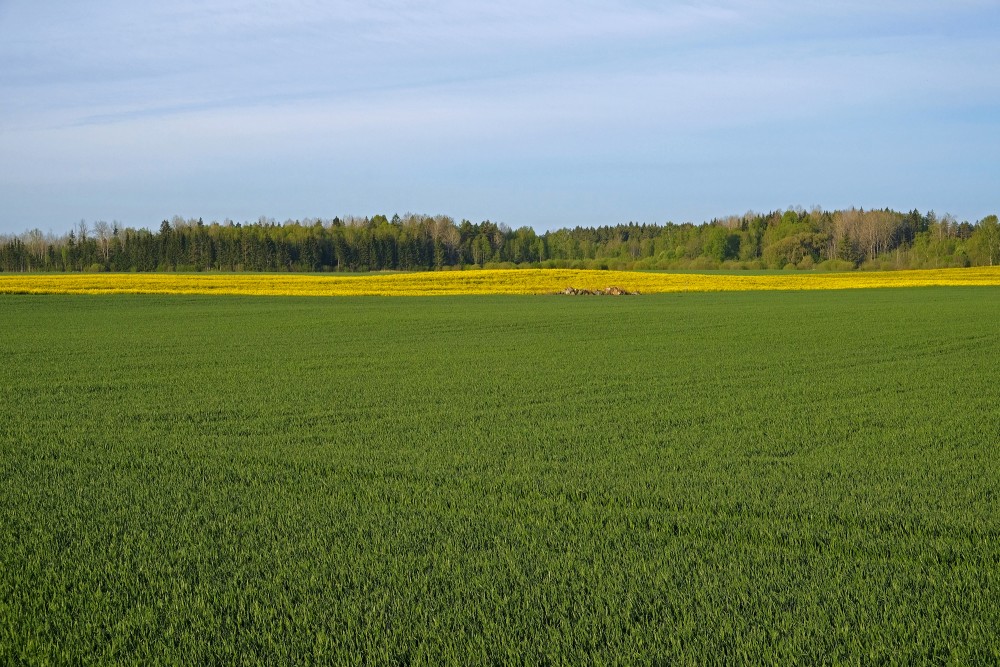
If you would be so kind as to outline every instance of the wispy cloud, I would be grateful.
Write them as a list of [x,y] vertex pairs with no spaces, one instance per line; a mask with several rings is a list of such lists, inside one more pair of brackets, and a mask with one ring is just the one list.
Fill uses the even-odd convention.
[[[162,182],[183,193],[190,173],[232,184],[242,168],[294,171],[304,165],[331,180],[343,179],[350,163],[358,198],[377,208],[384,190],[355,177],[403,178],[385,167],[387,156],[403,162],[458,165],[468,174],[491,174],[492,205],[501,208],[504,189],[513,197],[524,181],[512,175],[540,164],[527,178],[555,184],[554,167],[576,174],[586,164],[592,179],[626,164],[717,165],[720,153],[731,149],[733,162],[748,163],[760,146],[786,147],[810,137],[827,148],[831,165],[843,162],[823,135],[850,133],[874,146],[904,125],[931,137],[953,133],[956,145],[971,143],[1000,101],[999,60],[989,28],[1000,23],[1000,9],[995,2],[792,2],[773,0],[655,3],[628,1],[479,3],[390,0],[379,2],[171,2],[35,3],[13,0],[0,5],[0,176],[7,184],[2,199],[18,198],[10,188],[65,188],[74,183]],[[955,122],[958,109],[980,118],[978,131]],[[652,212],[668,205],[649,194],[634,208]],[[712,201],[677,205],[715,215]],[[823,172],[831,191],[852,189]],[[0,225],[20,225],[0,209]],[[275,192],[273,207],[288,207],[287,199]],[[439,210],[447,209],[449,188],[443,188]]]

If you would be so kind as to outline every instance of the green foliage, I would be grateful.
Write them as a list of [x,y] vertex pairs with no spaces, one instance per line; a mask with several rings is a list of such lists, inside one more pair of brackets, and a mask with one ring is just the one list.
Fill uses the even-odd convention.
[[1000,264],[1000,222],[996,215],[989,215],[979,222],[977,232],[974,236],[974,240],[972,244],[973,250],[976,254],[980,264],[987,264],[991,266]]
[[719,262],[738,257],[740,246],[740,236],[731,232],[724,227],[718,226],[712,226],[705,235],[706,237],[703,255],[709,258]]
[[808,266],[832,259],[896,268],[931,268],[1000,262],[1000,235],[993,215],[975,224],[913,211],[907,214],[886,210],[805,211],[798,209],[726,218],[697,226],[690,223],[654,225],[632,223],[588,228],[561,229],[538,234],[528,226],[516,230],[487,220],[475,225],[466,219],[457,224],[450,217],[417,215],[324,220],[287,221],[280,225],[265,217],[250,225],[177,219],[162,222],[157,233],[98,222],[92,235],[82,221],[79,236],[53,237],[34,230],[18,237],[0,238],[0,271],[80,271],[84,270],[137,271],[338,271],[433,270],[474,265],[550,266],[561,261],[584,267],[595,262],[625,269],[697,269]]
[[822,271],[841,272],[852,271],[855,267],[853,262],[846,261],[838,259],[830,259],[819,263],[815,268]]
[[850,265],[851,269],[857,265],[859,257],[859,253],[854,242],[849,235],[844,234],[837,245],[836,250],[836,256],[830,259],[840,261]]
[[794,265],[801,263],[807,256],[812,263],[818,260],[829,239],[826,234],[816,234],[808,232],[802,232],[785,237],[769,245],[764,249],[763,258],[765,263],[774,268],[780,268],[789,264]]
[[993,663],[1000,659],[999,469],[996,332],[1000,303],[995,288],[929,288],[818,293],[720,293],[609,299],[530,297],[368,299],[177,297],[0,297],[0,663],[251,664],[641,664]]

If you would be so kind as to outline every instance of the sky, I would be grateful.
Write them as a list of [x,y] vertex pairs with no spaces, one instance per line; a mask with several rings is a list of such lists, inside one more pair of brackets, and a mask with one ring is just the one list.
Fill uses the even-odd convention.
[[476,0],[286,1],[184,0],[149,3],[130,0],[0,0],[0,232],[67,231],[80,219],[154,228],[174,216],[218,221],[419,213],[533,226],[538,231],[568,226],[705,221],[720,216],[793,207],[931,209],[973,222],[1000,209],[1000,1],[956,0],[721,0],[713,2],[562,0]]

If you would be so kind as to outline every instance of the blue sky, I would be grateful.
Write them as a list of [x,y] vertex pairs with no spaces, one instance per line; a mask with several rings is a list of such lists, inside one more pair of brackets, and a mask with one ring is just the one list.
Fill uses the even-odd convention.
[[627,222],[702,221],[716,216],[794,206],[919,208],[974,221],[1000,209],[1000,50],[996,46],[1000,3],[973,0],[838,2],[760,0],[705,2],[510,0],[506,2],[389,0],[379,2],[186,0],[177,2],[0,0],[0,232],[67,230],[81,218],[152,227],[173,216],[244,220],[416,212],[547,228]]

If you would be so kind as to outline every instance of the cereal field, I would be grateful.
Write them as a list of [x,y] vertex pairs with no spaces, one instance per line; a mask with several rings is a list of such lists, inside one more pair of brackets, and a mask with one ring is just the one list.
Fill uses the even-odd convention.
[[[9,664],[796,664],[986,664],[1000,662],[1000,325],[1000,289],[967,286],[861,290],[647,294],[633,298],[538,296],[447,296],[398,299],[155,295],[0,295],[0,663]],[[424,292],[416,276],[345,279],[237,276],[55,276],[113,290],[135,279],[137,291],[204,289],[206,284],[329,292],[357,284],[374,293]],[[542,292],[589,284],[581,274],[536,284],[525,270],[492,282]],[[635,285],[604,271],[594,287],[620,283],[644,291],[685,277],[637,276]],[[781,280],[841,280],[838,276],[781,276]]]

